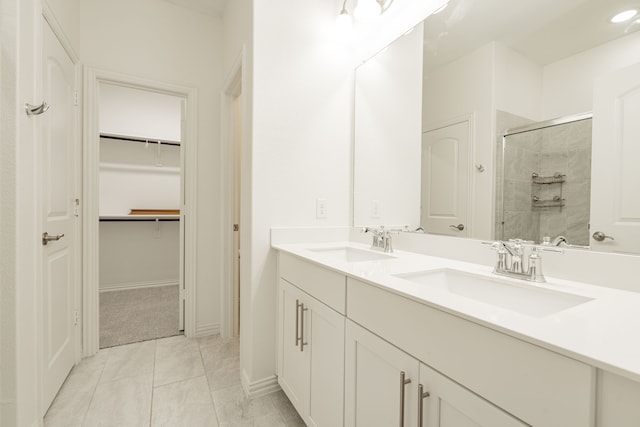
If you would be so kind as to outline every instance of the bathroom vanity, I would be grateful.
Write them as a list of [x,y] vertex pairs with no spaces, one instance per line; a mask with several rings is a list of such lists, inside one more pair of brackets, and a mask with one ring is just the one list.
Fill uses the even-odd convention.
[[275,244],[278,253],[278,382],[307,424],[311,426],[523,426],[620,427],[640,425],[640,345],[634,338],[640,328],[640,294],[556,279],[540,284],[496,276],[488,266],[400,251],[385,253],[354,242],[311,243]]

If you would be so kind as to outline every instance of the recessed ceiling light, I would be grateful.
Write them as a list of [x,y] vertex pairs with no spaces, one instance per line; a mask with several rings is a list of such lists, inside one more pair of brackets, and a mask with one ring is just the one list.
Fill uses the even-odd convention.
[[629,10],[621,12],[615,15],[611,20],[612,23],[619,23],[627,21],[631,19],[637,15],[638,14],[638,10],[632,9],[634,10]]

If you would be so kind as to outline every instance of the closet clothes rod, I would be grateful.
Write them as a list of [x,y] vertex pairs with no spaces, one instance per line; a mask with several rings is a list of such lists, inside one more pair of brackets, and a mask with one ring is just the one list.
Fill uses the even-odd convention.
[[117,135],[100,133],[100,138],[101,138],[126,141],[135,142],[155,144],[159,142],[163,145],[179,146],[182,144],[178,141],[174,141],[155,139],[146,139],[134,137],[123,136]]
[[167,221],[171,222],[174,221],[180,221],[180,218],[140,218],[136,219],[118,218],[100,218],[99,221],[102,222],[156,222],[158,221],[163,222]]

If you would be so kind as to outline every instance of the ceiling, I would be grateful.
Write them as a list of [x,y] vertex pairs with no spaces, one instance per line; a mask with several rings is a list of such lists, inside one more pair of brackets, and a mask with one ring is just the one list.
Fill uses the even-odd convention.
[[441,12],[428,18],[425,22],[425,65],[429,68],[433,68],[456,59],[492,41],[499,41],[530,58],[541,65],[545,65],[596,46],[634,31],[640,30],[640,22],[632,25],[628,23],[612,25],[609,20],[615,13],[632,8],[640,9],[640,0],[473,0],[451,0],[447,8]]
[[165,1],[184,7],[188,8],[201,13],[213,16],[221,16],[225,9],[226,5],[229,0],[165,0]]

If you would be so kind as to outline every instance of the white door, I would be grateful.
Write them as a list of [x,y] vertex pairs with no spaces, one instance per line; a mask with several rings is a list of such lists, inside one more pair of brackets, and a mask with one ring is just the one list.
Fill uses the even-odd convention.
[[463,122],[425,132],[422,141],[421,194],[421,225],[427,232],[432,233],[466,237],[468,233],[469,162],[469,121]]
[[419,423],[419,427],[525,427],[526,425],[472,392],[421,363],[420,368],[420,383],[424,388],[422,399],[423,410]]
[[345,354],[345,426],[352,427],[370,427],[411,426],[416,425],[417,411],[417,392],[419,369],[419,361],[347,319],[346,325]]
[[619,252],[640,253],[640,198],[638,190],[640,186],[640,111],[640,63],[609,74],[595,82],[594,92],[591,209],[590,232],[592,236],[591,243],[595,249]]
[[48,407],[74,364],[75,350],[74,302],[76,257],[75,232],[77,219],[74,212],[75,198],[74,194],[77,151],[74,139],[74,100],[75,96],[74,65],[47,24],[43,22],[43,80],[44,98],[52,107],[42,115],[42,197],[43,217],[42,232],[59,239],[45,242],[43,233],[43,278],[42,309],[44,352],[44,409]]

